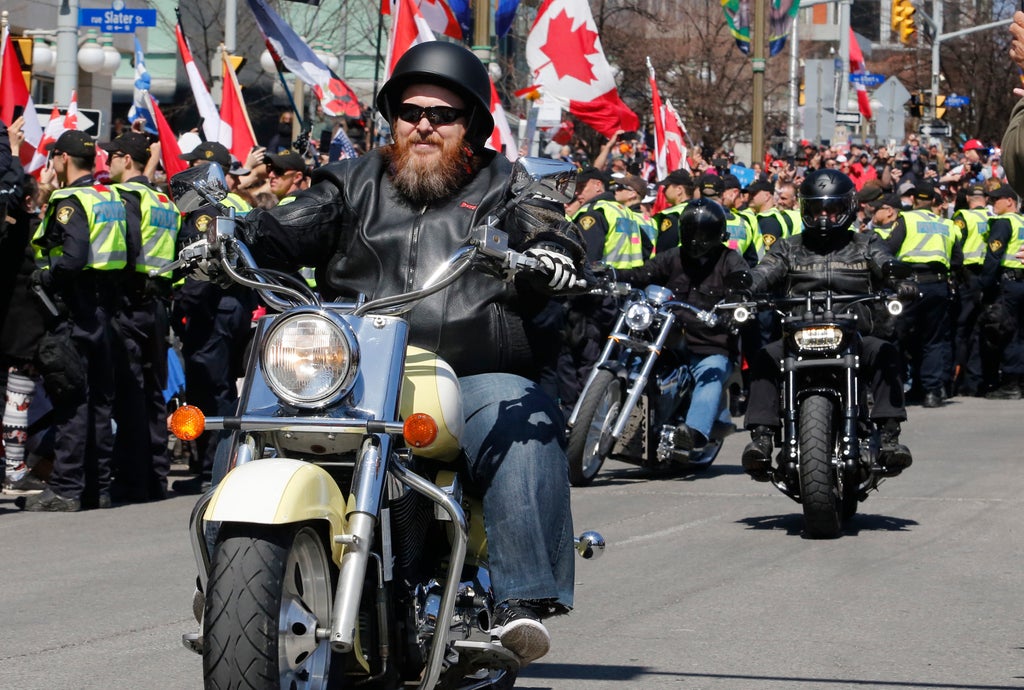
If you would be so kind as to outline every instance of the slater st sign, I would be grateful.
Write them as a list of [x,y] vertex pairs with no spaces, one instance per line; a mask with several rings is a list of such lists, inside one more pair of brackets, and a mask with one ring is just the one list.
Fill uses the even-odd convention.
[[123,0],[115,0],[110,8],[102,9],[79,9],[79,26],[96,29],[105,33],[133,33],[137,28],[157,26],[157,9],[134,9],[126,8]]

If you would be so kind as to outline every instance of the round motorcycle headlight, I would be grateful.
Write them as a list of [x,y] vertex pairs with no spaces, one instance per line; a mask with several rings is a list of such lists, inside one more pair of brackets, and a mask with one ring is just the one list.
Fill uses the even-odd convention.
[[626,310],[625,321],[627,326],[632,330],[640,331],[649,328],[654,321],[655,311],[650,305],[642,302],[636,302],[628,306]]
[[280,317],[270,326],[261,348],[261,364],[268,386],[284,402],[302,408],[320,408],[333,403],[349,391],[355,378],[359,354],[355,335],[344,321],[329,312],[317,311],[293,313]]

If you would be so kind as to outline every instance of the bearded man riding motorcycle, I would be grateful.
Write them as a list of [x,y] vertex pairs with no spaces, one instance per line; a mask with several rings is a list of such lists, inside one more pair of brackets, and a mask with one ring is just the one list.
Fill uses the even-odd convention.
[[[512,285],[472,270],[407,313],[411,343],[444,357],[458,375],[466,420],[462,440],[467,460],[464,476],[483,494],[484,517],[497,614],[493,634],[525,663],[545,655],[551,640],[540,618],[569,612],[573,601],[573,543],[563,425],[557,404],[530,380],[545,363],[534,356],[551,336],[539,331],[534,321],[551,294],[575,283],[583,255],[582,244],[560,205],[543,205],[518,206],[502,227],[509,233],[511,247],[536,258],[545,270],[518,275]],[[376,105],[391,125],[394,144],[316,170],[310,188],[284,200],[272,210],[255,210],[239,222],[240,233],[260,265],[287,269],[312,265],[324,300],[384,297],[421,287],[436,267],[470,239],[471,231],[501,206],[511,166],[505,157],[483,147],[495,124],[489,111],[490,83],[486,69],[471,52],[455,44],[428,41],[405,52],[377,96]]]
[[[833,169],[822,169],[809,173],[800,186],[800,207],[804,228],[801,234],[779,240],[752,271],[751,292],[769,292],[781,287],[787,296],[803,295],[809,292],[829,290],[839,294],[859,294],[876,291],[883,281],[883,267],[895,259],[875,233],[857,233],[850,230],[858,208],[855,186],[847,176]],[[870,416],[882,431],[879,460],[891,477],[912,464],[910,450],[899,442],[900,422],[906,420],[898,350],[892,343],[870,333],[874,323],[869,313],[861,313],[860,321],[869,332],[861,335],[860,365],[873,397]],[[743,450],[742,463],[745,471],[758,481],[768,481],[774,438],[780,426],[779,391],[783,342],[779,339],[763,347],[751,364],[751,379],[746,424],[753,439]],[[912,299],[917,293],[916,284],[899,285],[898,297]]]

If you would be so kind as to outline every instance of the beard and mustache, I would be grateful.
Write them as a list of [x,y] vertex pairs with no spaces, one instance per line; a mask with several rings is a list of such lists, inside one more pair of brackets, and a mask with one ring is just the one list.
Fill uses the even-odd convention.
[[[414,131],[411,135],[385,148],[383,154],[387,160],[393,183],[400,194],[413,204],[424,204],[446,199],[462,188],[473,174],[475,165],[472,150],[461,140],[446,140],[433,132],[422,137],[419,131]],[[415,144],[426,142],[440,146],[440,155],[420,155],[414,150]]]

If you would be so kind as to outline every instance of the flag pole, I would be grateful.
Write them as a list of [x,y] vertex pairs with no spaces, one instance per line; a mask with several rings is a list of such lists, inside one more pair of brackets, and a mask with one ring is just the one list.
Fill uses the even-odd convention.
[[[383,60],[381,53],[381,48],[383,29],[383,18],[384,14],[381,7],[378,16],[377,36],[376,55],[373,84],[373,102],[367,130],[368,134],[368,140],[366,143],[366,150],[370,149],[375,138],[376,120],[375,113],[377,112],[376,105],[376,96],[378,91],[380,67]],[[391,0],[381,0],[381,2],[388,2]]]

